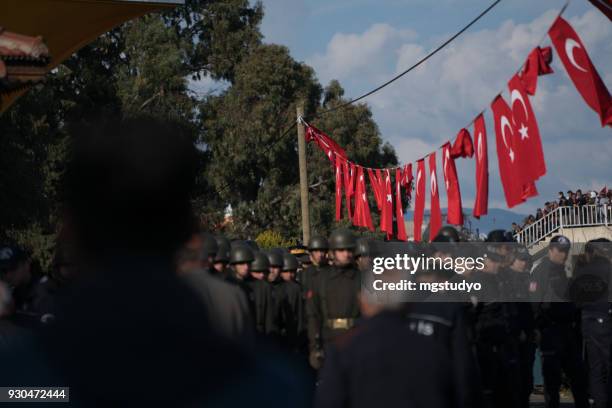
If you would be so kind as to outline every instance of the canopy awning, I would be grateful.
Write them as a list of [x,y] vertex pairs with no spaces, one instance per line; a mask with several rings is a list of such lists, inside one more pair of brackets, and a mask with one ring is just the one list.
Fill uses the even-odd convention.
[[[51,60],[46,69],[51,70],[76,51],[101,35],[124,22],[151,12],[173,7],[184,4],[184,0],[149,0],[145,1],[137,0],[0,0],[0,26],[10,31],[35,37],[42,36],[45,43],[49,49]],[[0,113],[5,111],[27,89],[0,96]]]

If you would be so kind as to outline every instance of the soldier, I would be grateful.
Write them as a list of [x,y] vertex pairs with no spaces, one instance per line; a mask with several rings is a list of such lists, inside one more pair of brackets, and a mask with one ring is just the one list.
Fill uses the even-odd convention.
[[213,274],[215,273],[214,264],[219,248],[216,238],[211,234],[207,232],[200,233],[201,243],[201,249],[202,253],[201,260],[201,268]]
[[568,238],[560,234],[551,239],[546,257],[542,261],[533,271],[530,287],[535,312],[536,336],[540,341],[540,347],[542,358],[542,370],[544,381],[546,408],[556,408],[560,406],[559,394],[563,370],[569,379],[576,407],[581,408],[588,406],[586,387],[585,374],[581,359],[580,343],[577,329],[578,321],[578,310],[575,305],[568,297],[569,280],[566,274],[565,265],[571,245]]
[[270,287],[267,282],[266,278],[269,273],[269,264],[268,257],[263,252],[256,252],[254,256],[254,260],[251,265],[250,272],[251,277],[247,282],[250,288],[254,312],[255,327],[258,333],[263,334],[267,334],[267,329],[270,325],[267,323],[271,310],[271,298]]
[[459,235],[459,234],[455,228],[449,225],[446,225],[441,228],[438,233],[436,237],[436,238],[441,237],[446,237],[447,239],[448,240],[437,241],[440,242],[447,242],[456,243],[461,241]]
[[295,256],[291,254],[283,254],[283,265],[281,275],[283,282],[284,295],[282,316],[285,340],[290,349],[294,351],[299,351],[305,343],[304,341],[305,327],[304,304],[302,297],[301,287],[294,279],[296,271],[298,267],[298,262]]
[[302,287],[304,298],[307,294],[312,287],[312,284],[319,272],[321,267],[327,265],[327,254],[329,247],[328,241],[325,237],[318,235],[314,235],[310,240],[308,247],[309,256],[311,263],[311,265],[303,270],[300,280]]
[[214,259],[213,265],[214,273],[225,279],[228,275],[227,266],[229,261],[230,245],[229,240],[222,235],[216,235],[215,238],[217,245],[218,249]]
[[266,321],[266,334],[275,341],[280,342],[283,329],[282,304],[284,296],[284,292],[280,275],[284,260],[284,254],[282,249],[278,248],[274,248],[266,252],[269,263],[269,272],[267,276],[267,282],[269,286],[270,296],[269,312]]
[[312,295],[306,301],[310,303],[307,309],[310,358],[311,365],[316,369],[320,368],[324,355],[323,351],[332,339],[352,328],[360,314],[358,298],[358,293],[361,285],[359,272],[356,268],[354,262],[354,251],[356,247],[356,238],[349,229],[338,229],[333,231],[330,237],[330,246],[332,258],[332,264],[322,268],[317,278],[313,283]]

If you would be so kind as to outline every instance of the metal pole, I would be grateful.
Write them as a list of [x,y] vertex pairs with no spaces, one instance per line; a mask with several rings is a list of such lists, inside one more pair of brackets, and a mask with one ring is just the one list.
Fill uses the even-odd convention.
[[[298,122],[297,128],[298,142],[298,151],[299,167],[300,185],[301,213],[303,240],[303,244],[308,245],[310,238],[310,225],[309,210],[308,185],[306,159],[305,129],[303,123]],[[298,121],[304,114],[304,101],[299,101],[296,109]]]

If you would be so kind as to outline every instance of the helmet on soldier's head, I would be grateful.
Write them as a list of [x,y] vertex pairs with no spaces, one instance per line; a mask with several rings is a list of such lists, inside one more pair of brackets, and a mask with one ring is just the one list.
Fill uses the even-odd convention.
[[569,252],[569,251],[571,247],[571,242],[566,236],[562,235],[555,235],[551,240],[549,244],[549,248],[555,248],[560,251],[565,252]]
[[344,228],[340,228],[335,230],[331,233],[329,241],[330,245],[330,249],[334,250],[345,249],[355,249],[356,245],[356,239],[354,234],[349,230]]
[[214,261],[217,262],[224,262],[224,263],[229,261],[230,251],[230,242],[225,236],[221,235],[215,235],[215,239],[217,243],[218,249]]
[[270,264],[269,263],[268,258],[265,253],[261,252],[256,252],[254,255],[254,260],[251,264],[251,268],[250,268],[252,272],[263,272],[268,273]]
[[329,245],[328,240],[324,237],[320,235],[316,235],[312,237],[311,236],[308,246],[308,250],[310,251],[317,250],[321,250],[325,251],[329,249]]
[[505,231],[500,229],[496,230],[494,230],[489,232],[487,236],[486,242],[495,242],[500,243],[507,242],[506,237]]
[[246,245],[242,244],[237,244],[239,245],[234,245],[231,249],[229,263],[232,264],[247,263],[251,263],[254,259],[254,255],[252,250]]
[[284,252],[279,248],[274,248],[267,251],[266,255],[268,259],[270,268],[271,267],[282,267],[283,265],[283,254]]
[[448,225],[441,227],[438,233],[434,239],[438,237],[446,237],[449,239],[444,241],[446,242],[460,242],[460,238],[457,229],[449,225]]
[[283,260],[282,271],[295,271],[297,270],[299,266],[297,258],[293,254],[289,254],[285,253],[287,254],[283,254]]
[[203,232],[200,234],[202,242],[202,255],[206,257],[212,256],[212,257],[216,256],[219,248],[217,241],[213,235],[207,232]]
[[367,238],[361,238],[357,240],[355,252],[355,256],[358,257],[365,257],[369,256],[370,252],[370,243],[369,245],[370,240]]

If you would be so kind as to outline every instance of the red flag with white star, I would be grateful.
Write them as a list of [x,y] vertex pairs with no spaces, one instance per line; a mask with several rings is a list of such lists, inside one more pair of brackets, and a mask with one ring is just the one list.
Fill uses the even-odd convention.
[[382,193],[381,225],[381,231],[386,232],[388,240],[393,236],[393,207],[392,192],[390,170],[385,168],[384,173],[384,181]]
[[448,141],[442,149],[443,172],[447,197],[447,223],[455,225],[463,225],[462,203],[459,183],[454,159],[451,154],[451,147]]
[[476,167],[476,195],[473,212],[473,216],[477,218],[488,213],[488,186],[489,182],[488,163],[488,153],[486,129],[483,115],[481,114],[474,120],[474,139]]
[[549,30],[549,35],[558,54],[569,76],[577,89],[587,104],[599,115],[602,126],[612,126],[612,98],[607,88],[603,82],[591,60],[582,41],[578,35],[568,22],[559,16]]
[[421,241],[422,237],[422,227],[425,203],[425,168],[424,159],[420,159],[417,163],[415,197],[414,218],[413,222],[414,226],[414,231],[413,233],[415,241]]
[[340,156],[336,155],[335,160],[335,207],[336,211],[335,216],[336,221],[340,221],[342,217],[342,184],[343,186],[342,174],[343,160]]
[[360,166],[356,166],[357,171],[356,175],[355,206],[355,211],[353,223],[358,226],[365,227],[374,232],[374,229],[371,217],[365,183],[363,168]]
[[433,241],[441,227],[442,221],[439,199],[439,194],[436,171],[436,153],[432,152],[429,156],[430,184],[430,214],[429,237],[430,241]]
[[395,184],[396,196],[395,200],[396,206],[396,213],[397,235],[398,240],[406,241],[407,237],[404,220],[401,187],[403,182],[404,176],[400,168],[397,168],[395,175]]
[[513,117],[513,124],[517,132],[514,137],[514,145],[516,148],[517,164],[521,171],[522,184],[527,185],[531,182],[535,181],[546,174],[546,165],[540,136],[537,121],[528,96],[526,91],[518,75],[514,75],[508,84],[509,91],[511,96],[510,101]]
[[346,205],[349,219],[353,220],[354,213],[353,208],[353,198],[355,190],[355,173],[356,175],[355,165],[345,160],[343,163],[343,173],[345,197]]

